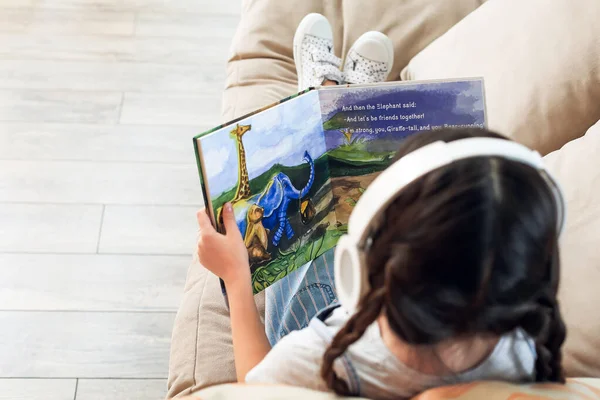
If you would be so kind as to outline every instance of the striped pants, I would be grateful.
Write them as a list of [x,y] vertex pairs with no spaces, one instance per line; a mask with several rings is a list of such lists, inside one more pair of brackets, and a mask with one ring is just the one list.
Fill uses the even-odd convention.
[[333,259],[334,249],[331,249],[313,261],[304,265],[266,289],[265,296],[266,303],[265,314],[265,323],[267,336],[272,346],[289,332],[305,328],[318,311],[332,304],[337,302],[333,270]]

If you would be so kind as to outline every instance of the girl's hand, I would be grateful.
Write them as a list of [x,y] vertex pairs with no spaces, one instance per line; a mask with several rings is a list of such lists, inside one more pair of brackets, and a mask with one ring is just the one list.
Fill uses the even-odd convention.
[[226,203],[223,208],[223,221],[226,231],[225,235],[218,233],[212,225],[209,217],[204,209],[197,211],[197,218],[199,226],[198,251],[198,257],[201,264],[206,268],[222,279],[226,285],[230,285],[237,281],[241,281],[250,286],[250,270],[248,253],[239,229],[235,220],[233,209],[230,203]]

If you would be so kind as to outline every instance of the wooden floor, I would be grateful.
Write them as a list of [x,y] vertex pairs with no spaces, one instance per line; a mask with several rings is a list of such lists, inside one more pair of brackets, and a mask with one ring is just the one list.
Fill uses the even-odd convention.
[[195,237],[195,210],[202,203],[192,145],[192,135],[219,123],[220,97],[225,77],[225,63],[240,11],[239,0],[0,0],[0,399],[92,400],[159,399],[165,395],[171,331]]

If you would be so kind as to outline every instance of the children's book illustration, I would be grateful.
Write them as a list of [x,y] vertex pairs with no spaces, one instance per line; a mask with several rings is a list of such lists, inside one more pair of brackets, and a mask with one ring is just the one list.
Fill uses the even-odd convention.
[[312,92],[281,104],[271,112],[258,114],[199,139],[198,147],[201,151],[205,167],[205,186],[210,192],[210,202],[216,224],[221,220],[221,208],[226,201],[232,202],[237,223],[247,248],[252,269],[255,291],[259,291],[296,268],[313,259],[332,246],[338,238],[326,229],[334,217],[325,143],[322,133],[318,93]]
[[361,195],[376,176],[391,163],[400,142],[407,136],[421,131],[456,126],[485,126],[485,117],[482,79],[384,84],[365,86],[346,86],[308,91],[196,137],[194,142],[205,202],[214,224],[221,230],[221,210],[226,201],[232,202],[236,219],[249,255],[255,292],[259,292],[296,269],[332,248],[347,228],[349,214]]

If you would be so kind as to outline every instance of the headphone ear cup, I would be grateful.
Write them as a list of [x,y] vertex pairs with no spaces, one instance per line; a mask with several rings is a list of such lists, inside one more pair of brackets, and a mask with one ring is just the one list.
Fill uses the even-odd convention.
[[362,296],[368,289],[368,285],[367,270],[364,264],[363,256],[356,244],[349,235],[345,235],[340,238],[335,251],[334,262],[334,271],[336,290],[340,304],[350,313],[354,313]]

